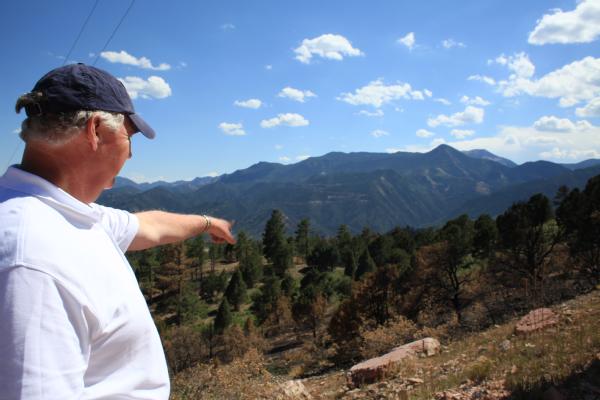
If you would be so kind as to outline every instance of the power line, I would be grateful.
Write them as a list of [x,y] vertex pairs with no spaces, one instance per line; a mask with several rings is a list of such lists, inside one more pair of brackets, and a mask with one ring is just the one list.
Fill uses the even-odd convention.
[[101,53],[105,50],[114,36],[124,20],[133,6],[136,0],[132,0],[129,6],[125,12],[121,19],[115,28],[107,41],[104,46],[97,55],[96,59],[92,65],[95,65],[99,58]]
[[66,56],[64,60],[62,65],[64,66],[67,62],[69,60],[70,56],[81,36],[91,17],[99,2],[99,0],[96,0],[93,7],[92,8],[84,22],[78,34]]
[[[68,60],[70,56],[81,36],[100,0],[96,0],[91,10],[83,24],[67,55],[62,65],[64,66]],[[134,4],[136,0],[132,0],[129,6],[125,12],[117,25],[112,32],[101,51],[98,54],[93,64],[91,65],[95,65],[99,58],[101,53],[105,50],[115,35],[118,30]],[[15,156],[20,146],[20,143],[18,143],[8,161],[6,168],[10,167],[10,164]]]
[[19,149],[21,142],[18,142],[14,149],[12,154],[9,159],[5,168],[5,171],[10,166],[12,161],[16,154],[18,149]]

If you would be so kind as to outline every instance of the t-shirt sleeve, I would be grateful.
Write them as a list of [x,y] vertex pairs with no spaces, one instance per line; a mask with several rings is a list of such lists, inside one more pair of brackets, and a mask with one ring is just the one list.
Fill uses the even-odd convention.
[[52,277],[42,272],[24,267],[15,267],[0,270],[0,388],[0,399],[72,399],[81,398],[84,388],[84,378],[89,352],[89,331],[84,312],[71,295]]
[[101,220],[105,228],[112,236],[115,241],[123,252],[127,250],[138,232],[139,228],[139,220],[135,215],[126,211],[99,205],[93,204],[102,215]]

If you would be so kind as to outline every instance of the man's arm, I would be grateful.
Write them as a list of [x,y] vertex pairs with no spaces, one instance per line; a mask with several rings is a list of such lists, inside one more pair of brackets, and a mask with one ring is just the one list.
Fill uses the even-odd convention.
[[171,213],[160,211],[147,211],[135,214],[139,221],[139,229],[128,250],[141,250],[170,243],[178,242],[207,232],[215,243],[221,243],[225,242],[233,244],[235,240],[231,233],[232,222],[210,216],[196,215],[187,215]]

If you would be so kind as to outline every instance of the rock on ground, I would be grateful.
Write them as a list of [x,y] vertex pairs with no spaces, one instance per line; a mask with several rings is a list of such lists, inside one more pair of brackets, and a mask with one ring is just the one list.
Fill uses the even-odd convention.
[[540,308],[530,312],[526,315],[516,324],[515,333],[518,335],[524,335],[545,329],[558,323],[558,316],[553,311],[548,308]]
[[348,374],[348,385],[351,387],[357,387],[365,383],[372,383],[383,379],[390,368],[407,358],[414,357],[420,355],[431,356],[440,352],[440,345],[439,341],[433,338],[426,338],[397,347],[390,352],[382,356],[364,361],[352,367]]

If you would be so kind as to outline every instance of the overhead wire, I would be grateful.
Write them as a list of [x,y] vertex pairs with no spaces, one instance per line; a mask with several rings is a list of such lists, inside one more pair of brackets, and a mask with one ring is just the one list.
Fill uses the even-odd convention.
[[[80,30],[72,44],[63,62],[63,66],[67,63],[73,51],[85,29],[99,2],[99,0],[96,0],[92,8],[88,14]],[[106,42],[103,47],[97,55],[92,65],[96,64],[101,54],[108,46],[118,30],[134,5],[135,1],[136,0],[132,0],[130,4],[123,15],[118,23],[113,30],[111,34]],[[9,159],[5,169],[9,167],[19,148],[21,143],[19,142],[15,147],[15,148]]]
[[21,145],[21,141],[19,141],[15,147],[5,167],[5,171],[10,166],[12,161]]
[[65,58],[62,65],[64,66],[67,62],[69,59],[71,54],[79,40],[89,21],[99,2],[99,0],[96,0],[92,8],[84,22],[77,36],[74,41]]
[[117,25],[114,29],[109,38],[102,49],[98,53],[92,65],[96,64],[101,54],[108,46],[110,42],[120,27],[122,23],[126,17],[133,6],[136,0],[132,0],[129,6],[125,12]]

